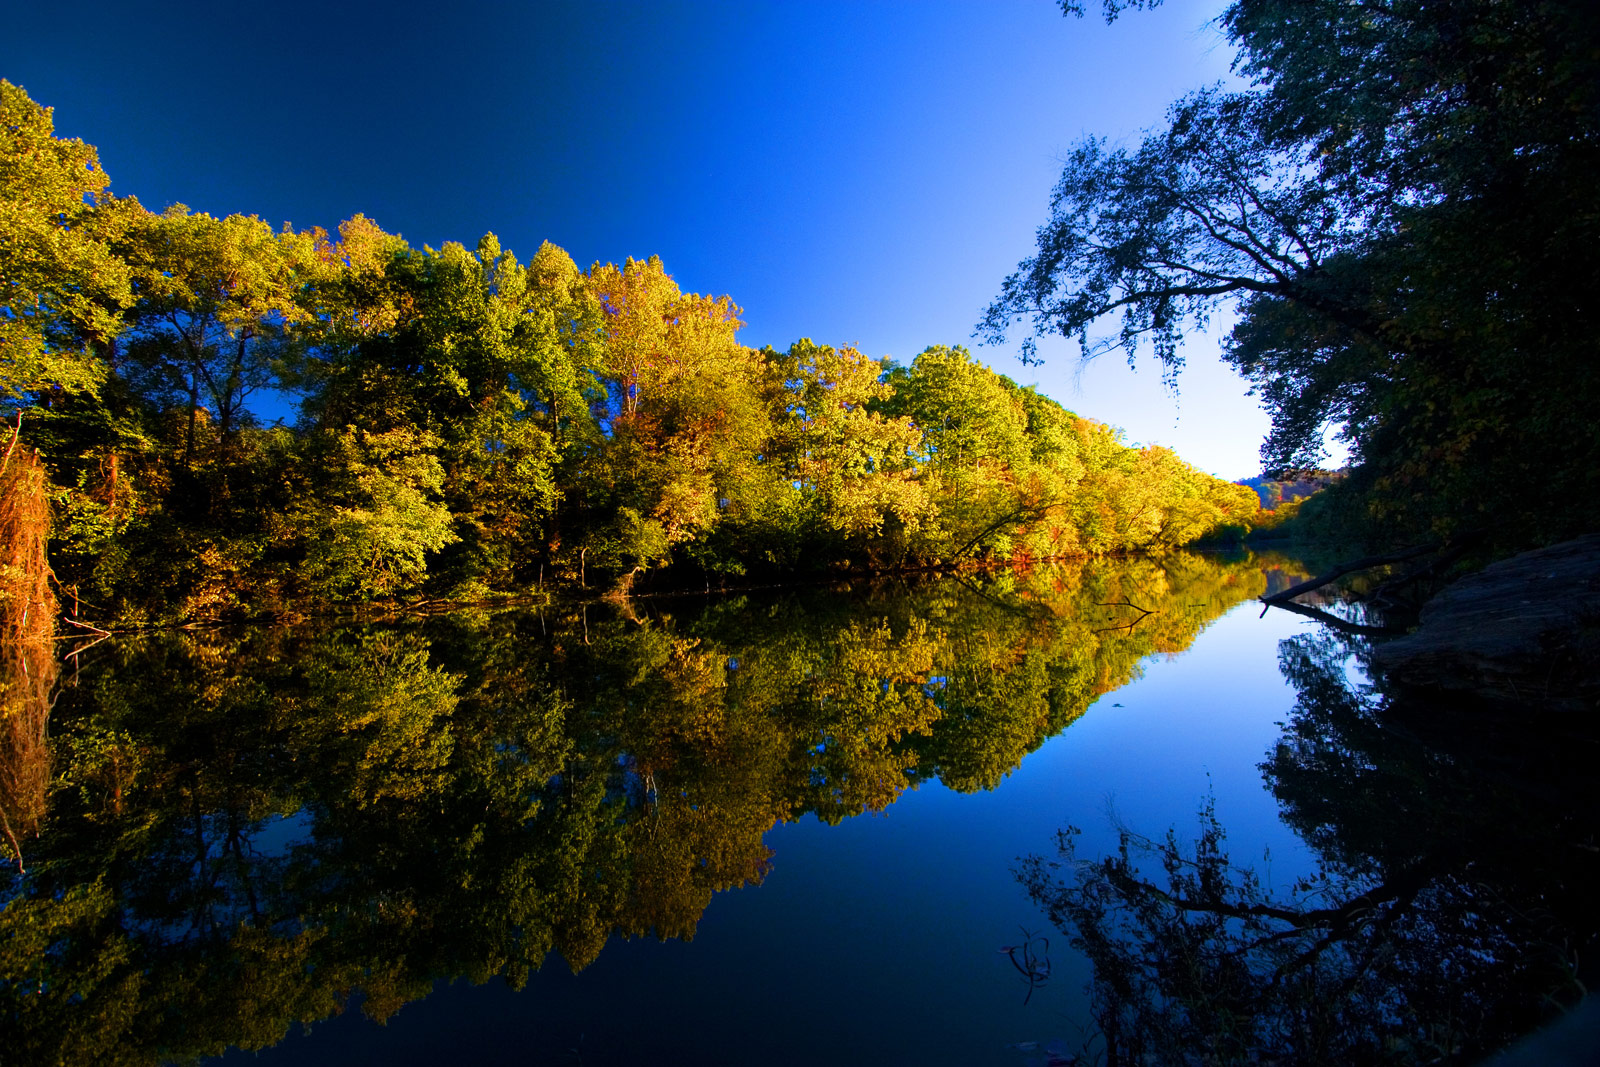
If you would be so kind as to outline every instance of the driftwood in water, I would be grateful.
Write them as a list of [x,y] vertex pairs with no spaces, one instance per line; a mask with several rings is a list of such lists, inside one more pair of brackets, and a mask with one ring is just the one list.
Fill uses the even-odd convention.
[[1372,603],[1382,605],[1392,605],[1401,590],[1420,582],[1436,579],[1444,574],[1465,555],[1471,548],[1482,540],[1481,535],[1473,535],[1460,541],[1447,550],[1442,551],[1432,559],[1384,582],[1369,598]]
[[1296,596],[1322,587],[1348,574],[1377,567],[1407,561],[1438,550],[1441,546],[1438,541],[1391,554],[1367,557],[1337,566],[1332,570],[1309,580],[1261,598],[1264,604],[1282,606]]
[[1289,601],[1278,601],[1268,605],[1316,620],[1342,632],[1367,636],[1383,636],[1399,634],[1406,631],[1390,627],[1359,623],[1342,618],[1322,609]]

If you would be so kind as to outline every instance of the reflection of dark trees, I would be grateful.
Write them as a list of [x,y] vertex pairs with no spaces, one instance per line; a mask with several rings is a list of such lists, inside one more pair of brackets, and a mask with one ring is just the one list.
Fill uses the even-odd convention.
[[[1596,880],[1595,818],[1587,776],[1588,745],[1573,747],[1531,713],[1515,723],[1469,709],[1403,707],[1346,677],[1346,663],[1361,663],[1368,649],[1357,639],[1327,631],[1284,641],[1279,663],[1299,695],[1296,711],[1262,769],[1289,822],[1318,855],[1317,871],[1284,893],[1271,893],[1250,866],[1232,863],[1211,805],[1202,809],[1199,840],[1185,848],[1174,833],[1157,842],[1124,830],[1119,853],[1071,870],[1035,857],[1018,874],[1095,967],[1092,993],[1110,1062],[1217,1063],[1473,1062],[1574,1002],[1584,989],[1578,966],[1597,933],[1590,899]],[[1064,856],[1076,863],[1070,832],[1061,839]]]
[[46,814],[51,776],[51,759],[47,738],[50,691],[56,675],[55,653],[49,637],[11,640],[8,635],[0,641],[0,835],[0,855],[15,863],[20,873],[26,865],[24,841],[37,831]]
[[[762,880],[771,857],[761,838],[776,822],[811,813],[830,821],[884,808],[921,779],[938,776],[959,789],[989,788],[1101,693],[1128,680],[1146,654],[1181,650],[1212,617],[1261,588],[1260,568],[1175,556],[1163,562],[1108,564],[982,584],[934,583],[862,594],[712,603],[676,618],[659,607],[606,617],[600,611],[451,616],[416,626],[169,635],[105,646],[78,686],[61,692],[53,725],[62,775],[43,823],[37,858],[0,898],[0,1003],[8,1017],[7,1061],[141,1063],[271,1045],[296,1021],[326,1018],[358,991],[364,1011],[381,1019],[444,979],[523,981],[555,951],[575,970],[591,963],[611,935],[690,938],[714,892]],[[1155,612],[1137,627],[1105,631],[1108,603],[1129,599]]]

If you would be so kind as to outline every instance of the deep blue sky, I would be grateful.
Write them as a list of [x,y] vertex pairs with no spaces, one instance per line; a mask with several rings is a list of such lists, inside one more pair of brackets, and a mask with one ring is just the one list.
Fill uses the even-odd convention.
[[[1050,0],[658,3],[211,3],[17,5],[0,37],[0,73],[55,110],[57,132],[96,144],[116,190],[157,209],[175,201],[217,215],[240,211],[305,228],[364,213],[416,244],[474,243],[487,230],[526,260],[546,238],[566,248],[580,264],[659,254],[684,290],[731,295],[745,310],[744,343],[784,347],[801,335],[907,361],[928,344],[967,344],[982,309],[1030,248],[1064,155],[1082,135],[1130,138],[1156,122],[1180,93],[1226,77],[1232,52],[1210,24],[1220,0],[1177,0],[1114,23],[1064,18]],[[1190,345],[1177,397],[1164,389],[1152,360],[1135,372],[1108,358],[1079,373],[1074,345],[1045,345],[1046,367],[1022,367],[1013,349],[975,348],[980,359],[1086,415],[1125,428],[1130,441],[1167,443],[1197,465],[1231,478],[1254,474],[1267,419],[1203,337]]]

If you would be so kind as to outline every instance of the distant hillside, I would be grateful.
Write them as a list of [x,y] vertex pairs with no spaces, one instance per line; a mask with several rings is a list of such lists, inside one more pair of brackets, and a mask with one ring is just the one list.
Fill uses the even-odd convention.
[[1298,477],[1286,480],[1274,479],[1263,476],[1240,480],[1237,484],[1249,487],[1257,493],[1262,508],[1268,510],[1276,509],[1281,503],[1298,501],[1310,496],[1319,490],[1343,480],[1345,472],[1341,470],[1332,472],[1313,471],[1301,472]]

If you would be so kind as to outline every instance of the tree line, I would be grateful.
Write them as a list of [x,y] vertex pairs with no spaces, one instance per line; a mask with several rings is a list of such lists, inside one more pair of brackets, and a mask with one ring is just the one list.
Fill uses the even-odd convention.
[[[175,205],[158,213],[111,193],[93,147],[54,136],[51,112],[4,82],[0,182],[0,260],[6,287],[0,393],[15,449],[43,463],[53,512],[49,560],[62,584],[106,617],[195,617],[392,596],[462,598],[554,580],[610,584],[669,566],[708,579],[837,567],[882,568],[1163,550],[1251,519],[1255,494],[1197,471],[1163,448],[1128,448],[1116,433],[981,365],[962,347],[930,347],[905,366],[803,339],[782,351],[739,344],[740,310],[731,300],[684,293],[657,258],[581,268],[548,242],[525,263],[495,239],[418,249],[359,215],[333,232],[273,228],[255,216],[214,217]],[[293,415],[268,426],[258,414],[271,399]]]

